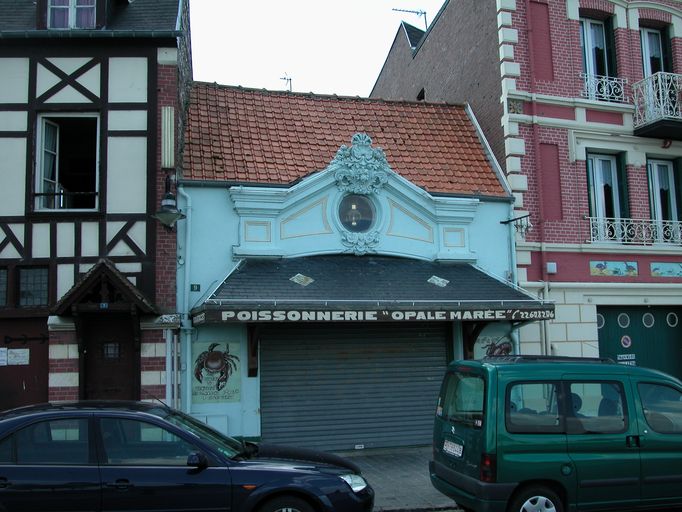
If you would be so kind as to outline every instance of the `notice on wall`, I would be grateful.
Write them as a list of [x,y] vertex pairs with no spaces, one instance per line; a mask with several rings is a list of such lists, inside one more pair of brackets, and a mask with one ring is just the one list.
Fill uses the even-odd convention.
[[7,354],[7,365],[29,365],[30,359],[30,349],[8,349]]
[[9,363],[7,362],[8,356],[8,349],[3,347],[1,348],[0,349],[0,366],[5,366]]
[[241,347],[239,342],[198,342],[193,344],[192,353],[194,364],[192,382],[192,403],[201,404],[236,402],[240,401],[241,383],[241,362],[238,356]]

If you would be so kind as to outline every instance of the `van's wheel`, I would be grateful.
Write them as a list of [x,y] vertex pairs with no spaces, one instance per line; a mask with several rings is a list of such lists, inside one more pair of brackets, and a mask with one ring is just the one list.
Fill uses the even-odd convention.
[[314,510],[308,502],[294,496],[280,496],[267,502],[258,509],[258,512],[314,512]]
[[536,486],[526,488],[517,494],[512,501],[507,512],[564,512],[564,507],[560,497],[554,491],[547,487],[543,486]]

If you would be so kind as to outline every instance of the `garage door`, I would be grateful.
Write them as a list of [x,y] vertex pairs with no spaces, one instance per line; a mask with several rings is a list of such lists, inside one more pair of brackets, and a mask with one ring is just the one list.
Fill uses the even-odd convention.
[[261,333],[261,416],[262,438],[264,442],[301,446],[326,450],[406,446],[430,444],[437,396],[446,365],[446,341],[450,336],[449,324],[361,324],[345,325],[291,324],[269,327]]

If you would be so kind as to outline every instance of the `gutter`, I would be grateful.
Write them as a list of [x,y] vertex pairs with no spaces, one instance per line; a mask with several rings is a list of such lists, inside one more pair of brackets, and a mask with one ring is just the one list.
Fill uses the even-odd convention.
[[181,334],[185,339],[185,387],[186,399],[184,402],[185,407],[184,411],[189,413],[191,406],[191,372],[189,369],[189,362],[192,361],[191,353],[192,347],[191,345],[193,328],[189,316],[190,273],[191,263],[191,239],[192,207],[191,196],[185,192],[184,187],[181,185],[176,188],[180,195],[186,202],[184,238],[184,262],[182,262],[184,268],[181,313]]
[[154,38],[152,39],[169,38],[176,39],[183,36],[183,32],[176,30],[146,30],[142,31],[120,30],[26,30],[24,31],[0,31],[0,39],[93,39],[132,38],[136,39],[145,38]]

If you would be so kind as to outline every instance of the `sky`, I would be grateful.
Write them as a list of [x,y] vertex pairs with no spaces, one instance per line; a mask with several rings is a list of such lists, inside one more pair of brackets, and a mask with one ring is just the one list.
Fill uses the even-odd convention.
[[[424,17],[430,25],[445,0],[190,0],[190,15],[194,80],[270,90],[289,90],[322,94],[336,94],[344,96],[369,96],[402,21],[424,30]],[[425,17],[409,12],[399,12],[392,9],[427,12]]]

